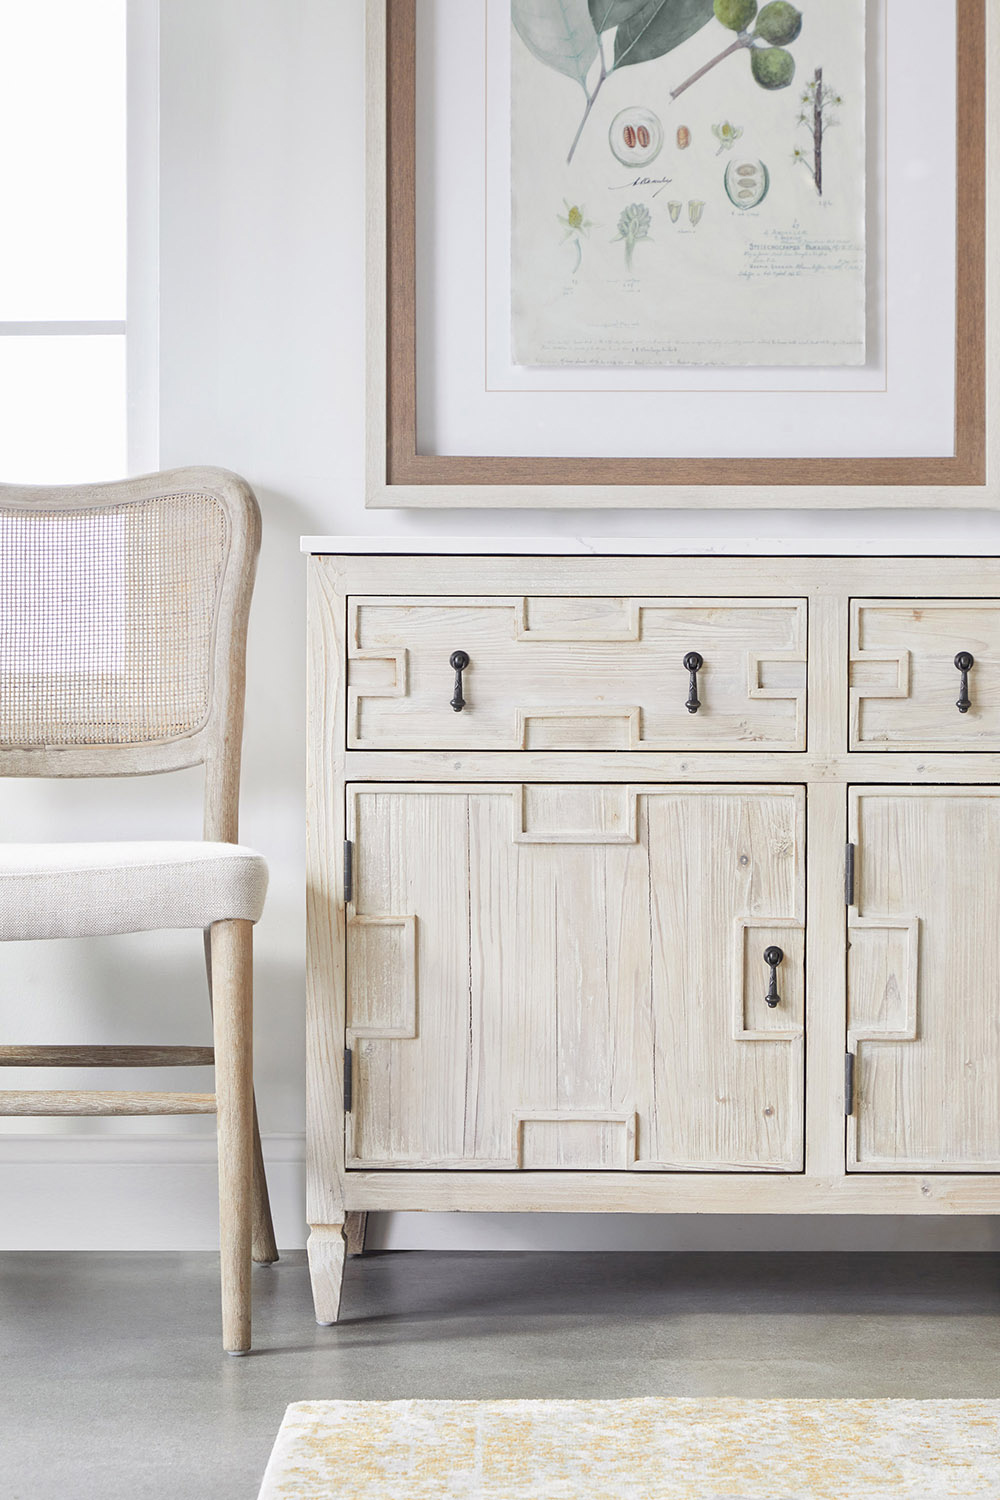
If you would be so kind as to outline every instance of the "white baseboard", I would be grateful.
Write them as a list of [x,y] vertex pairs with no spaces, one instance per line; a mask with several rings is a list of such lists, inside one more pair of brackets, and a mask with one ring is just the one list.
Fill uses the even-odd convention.
[[[0,1250],[212,1250],[217,1248],[217,1185],[215,1143],[212,1137],[77,1134],[67,1135],[0,1134]],[[1000,1218],[976,1217],[931,1218],[766,1216],[397,1213],[374,1216],[368,1233],[370,1249],[691,1251],[944,1250],[1000,1251]],[[282,1250],[302,1248],[307,1231],[304,1207],[304,1136],[296,1134],[264,1136],[263,1145],[277,1239]]]
[[[143,1134],[127,1135],[79,1134],[65,1136],[16,1134],[0,1135],[0,1200],[5,1206],[0,1222],[0,1250],[218,1250],[218,1213],[216,1147],[214,1138]],[[291,1249],[303,1246],[307,1230],[304,1219],[304,1138],[300,1135],[270,1135],[263,1142],[271,1205],[279,1247]]]

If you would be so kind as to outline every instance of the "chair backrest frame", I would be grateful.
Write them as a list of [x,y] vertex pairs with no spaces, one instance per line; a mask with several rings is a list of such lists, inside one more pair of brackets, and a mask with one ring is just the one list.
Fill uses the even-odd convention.
[[225,515],[226,537],[210,647],[209,706],[204,720],[190,732],[140,743],[0,746],[0,777],[90,777],[155,774],[204,764],[204,832],[207,839],[232,843],[238,840],[238,808],[245,693],[246,636],[261,535],[260,510],[250,485],[237,475],[220,468],[186,467],[120,481],[92,485],[51,487],[0,485],[0,512],[43,513],[100,511],[184,495],[200,494],[215,500]]

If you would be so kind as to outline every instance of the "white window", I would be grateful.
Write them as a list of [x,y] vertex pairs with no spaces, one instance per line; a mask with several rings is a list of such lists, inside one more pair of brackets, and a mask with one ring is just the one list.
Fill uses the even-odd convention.
[[[139,52],[129,34],[129,0],[0,0],[0,481],[59,483],[118,478],[135,466],[136,444],[129,440],[130,371],[134,276],[130,279],[127,226],[130,176],[135,179],[135,133],[130,116],[129,54]],[[132,251],[152,244],[152,237],[139,233]]]

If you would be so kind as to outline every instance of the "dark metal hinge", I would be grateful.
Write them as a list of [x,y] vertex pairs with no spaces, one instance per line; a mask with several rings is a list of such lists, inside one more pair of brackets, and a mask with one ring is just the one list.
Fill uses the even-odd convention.
[[345,1048],[344,1053],[344,1107],[345,1113],[351,1113],[353,1105],[353,1054],[351,1048]]
[[345,905],[353,901],[353,871],[354,861],[353,857],[354,847],[351,841],[345,839],[344,846],[344,897]]
[[845,900],[847,907],[855,906],[855,866],[856,846],[852,843],[847,843],[845,854]]
[[855,1098],[855,1071],[856,1055],[848,1050],[845,1056],[845,1116],[849,1117],[853,1115]]

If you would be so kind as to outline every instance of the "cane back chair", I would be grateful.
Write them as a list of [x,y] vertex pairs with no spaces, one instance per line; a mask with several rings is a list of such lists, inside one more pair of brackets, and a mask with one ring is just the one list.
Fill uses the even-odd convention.
[[268,873],[262,857],[237,843],[247,621],[260,541],[260,513],[246,482],[223,470],[199,467],[87,487],[29,488],[0,485],[0,776],[81,777],[140,775],[204,765],[203,841],[0,845],[0,941],[122,933],[176,927],[203,929],[214,1047],[0,1046],[0,1065],[17,1067],[215,1065],[215,1093],[1,1091],[0,1116],[109,1115],[217,1113],[223,1344],[234,1355],[250,1348],[250,1262],[277,1260],[256,1120],[252,1079],[252,929],[263,908]]

